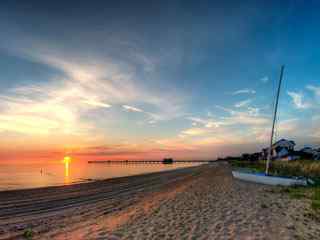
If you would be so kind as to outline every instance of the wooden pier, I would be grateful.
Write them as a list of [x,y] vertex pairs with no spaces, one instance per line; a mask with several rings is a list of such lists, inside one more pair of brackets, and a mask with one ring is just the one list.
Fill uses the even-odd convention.
[[[102,161],[96,160],[92,160],[94,161],[88,161],[89,164],[164,164],[163,160],[100,160]],[[205,163],[216,162],[213,160],[173,160],[172,164],[179,163]]]

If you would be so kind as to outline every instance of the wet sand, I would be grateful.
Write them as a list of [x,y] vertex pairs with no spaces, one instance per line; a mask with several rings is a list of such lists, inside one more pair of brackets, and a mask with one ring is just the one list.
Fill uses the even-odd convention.
[[309,206],[307,202],[290,199],[287,195],[280,193],[279,188],[238,181],[233,179],[228,164],[218,163],[163,172],[60,187],[53,187],[41,189],[0,192],[0,239],[23,239],[22,235],[29,229],[33,232],[33,239],[205,239],[319,239],[320,233],[320,224],[306,215]]

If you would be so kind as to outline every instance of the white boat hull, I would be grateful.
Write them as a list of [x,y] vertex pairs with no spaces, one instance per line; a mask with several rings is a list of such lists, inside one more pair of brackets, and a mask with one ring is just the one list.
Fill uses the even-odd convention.
[[269,185],[282,186],[293,186],[297,185],[301,186],[305,186],[307,185],[307,181],[306,180],[287,178],[268,176],[258,175],[249,173],[245,173],[237,171],[232,171],[233,176],[234,178],[246,181],[252,182]]

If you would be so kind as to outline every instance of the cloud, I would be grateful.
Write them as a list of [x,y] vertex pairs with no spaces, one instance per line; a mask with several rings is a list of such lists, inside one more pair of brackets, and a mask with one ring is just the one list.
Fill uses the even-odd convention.
[[301,93],[291,91],[287,91],[287,93],[291,98],[295,107],[298,109],[306,109],[310,107],[310,104],[308,103],[303,102],[303,94]]
[[248,114],[251,116],[259,116],[260,112],[260,108],[252,107],[248,107]]
[[222,110],[232,115],[236,113],[237,112],[231,109],[232,108],[227,108],[222,106],[216,105],[215,107],[218,109]]
[[320,139],[320,115],[316,115],[312,117],[311,122],[311,127],[310,132],[311,130],[311,136],[317,139]]
[[248,99],[246,100],[245,100],[235,103],[235,105],[233,105],[237,108],[246,107],[252,102],[252,99]]
[[207,128],[218,127],[222,124],[222,123],[211,118],[207,119],[200,118],[194,117],[188,117],[187,119],[192,121],[193,122],[192,125],[195,126],[199,124],[200,124]]
[[77,149],[73,151],[72,155],[77,156],[100,156],[109,157],[133,155],[140,155],[147,152],[147,150],[139,147],[135,145],[125,144],[109,144],[111,145],[87,147],[81,149]]
[[[148,88],[140,82],[136,71],[133,65],[120,63],[100,56],[81,57],[81,53],[66,52],[61,49],[55,48],[47,43],[32,40],[31,42],[15,44],[5,50],[16,56],[25,59],[38,63],[44,64],[59,71],[59,75],[40,83],[34,83],[13,88],[0,93],[0,114],[7,117],[0,122],[0,131],[18,132],[24,134],[30,134],[35,133],[40,134],[65,134],[69,133],[80,134],[92,132],[101,132],[97,128],[94,117],[89,118],[91,111],[95,110],[96,114],[102,114],[110,109],[115,105],[119,105],[128,111],[145,112],[147,122],[153,124],[160,121],[166,121],[183,115],[184,96],[176,92],[164,93],[152,88]],[[114,107],[113,114],[105,121],[111,121],[121,116]],[[146,106],[153,109],[153,113],[131,106],[135,105]],[[28,123],[37,121],[43,123],[37,127]],[[146,62],[148,58],[139,53],[139,58]],[[13,124],[9,119],[15,119]]]
[[247,94],[254,94],[257,92],[255,90],[251,89],[241,89],[236,91],[235,91],[231,93],[232,95]]
[[137,112],[145,112],[143,110],[132,106],[126,105],[122,105],[123,108],[128,111]]
[[186,119],[193,121],[194,125],[201,124],[205,124],[208,122],[205,120],[200,118],[194,117],[189,117]]
[[51,130],[53,131],[59,129],[61,122],[53,120],[48,119],[43,117],[35,116],[27,115],[29,116],[23,115],[10,115],[6,114],[4,115],[0,115],[0,132],[3,131],[11,131],[19,133],[36,134],[48,134]]
[[225,125],[233,125],[237,124],[248,125],[263,125],[268,123],[269,122],[269,118],[261,115],[260,112],[260,108],[248,107],[247,110],[239,111],[235,111],[235,110],[219,106],[215,106],[218,108],[223,110],[227,112],[231,116],[224,117],[222,120],[222,124]]
[[218,106],[216,107],[228,113],[228,116],[215,118],[188,117],[187,119],[192,121],[194,127],[180,131],[179,138],[185,141],[190,141],[190,144],[194,146],[205,146],[227,144],[238,144],[262,142],[266,140],[269,132],[265,130],[269,130],[270,122],[270,118],[265,116],[260,113],[260,108],[254,107],[248,107],[242,111],[238,111],[228,108]]
[[297,129],[298,129],[299,118],[293,118],[291,119],[282,120],[276,125],[278,125],[277,128],[280,133],[284,135],[288,135],[288,133],[289,133]]
[[[219,137],[215,137],[209,136],[211,137],[205,137],[201,139],[199,139],[193,144],[196,146],[215,146],[223,144],[226,142],[226,139],[223,139]],[[232,139],[231,141],[228,142],[231,143]]]
[[187,129],[181,132],[181,134],[186,135],[193,136],[197,136],[202,135],[207,133],[205,129],[201,128],[189,128],[191,129]]
[[18,88],[14,89],[6,95],[2,95],[0,96],[3,100],[0,105],[2,118],[0,122],[0,130],[4,131],[17,132],[23,134],[59,134],[83,134],[93,128],[88,123],[81,121],[81,114],[93,108],[97,107],[97,101],[92,104],[84,103],[88,100],[92,99],[92,95],[85,95],[85,92],[80,88],[67,89],[69,88],[62,89],[51,86],[31,86],[23,88]]
[[109,104],[97,101],[92,99],[89,99],[87,100],[82,101],[87,104],[95,107],[109,108],[112,106]]
[[263,83],[267,83],[269,80],[268,76],[265,76],[263,77],[259,80]]
[[[180,139],[188,144],[197,148],[199,147],[210,146],[213,148],[218,145],[222,146],[226,144],[249,144],[266,141],[268,134],[266,134],[266,129],[269,130],[269,125],[267,121],[254,121],[249,116],[246,120],[243,116],[239,116],[225,119],[219,127],[211,128],[201,127],[197,127],[189,128],[180,132],[179,137]],[[238,126],[244,124],[244,123],[248,126]]]
[[[5,92],[2,90],[0,97],[0,131],[5,137],[8,131],[20,134],[43,135],[64,134],[81,135],[82,139],[97,133],[112,138],[112,134],[104,134],[112,132],[112,128],[105,127],[111,121],[124,115],[123,110],[141,113],[136,116],[144,119],[140,122],[153,124],[182,117],[186,118],[184,112],[185,96],[175,91],[171,92],[150,87],[157,83],[145,84],[143,76],[137,75],[141,68],[137,71],[134,65],[127,63],[117,62],[105,57],[91,55],[87,57],[79,53],[64,52],[49,45],[35,44],[29,50],[25,47],[17,52],[19,56],[47,65],[58,70],[62,73],[49,81],[14,88]],[[199,117],[192,117],[188,118],[191,122],[190,126],[185,129],[177,129],[178,124],[174,125],[177,132],[166,131],[158,135],[170,134],[175,136],[170,140],[161,142],[168,150],[181,149],[195,149],[199,146],[208,146],[212,147],[216,144],[228,144],[248,142],[254,143],[258,140],[265,140],[264,136],[269,136],[270,118],[261,113],[261,108],[249,106],[252,100],[248,99],[236,103],[230,108],[219,107],[226,112],[221,116],[209,113]],[[144,63],[142,67],[150,76],[157,66],[157,60],[150,58],[141,53],[135,57]],[[139,147],[128,147],[114,150],[114,145],[109,149],[101,149],[101,154],[140,154]],[[236,95],[257,93],[252,89],[242,89],[228,94]],[[96,114],[106,125],[99,130],[92,113]],[[319,87],[313,86],[307,86],[309,90],[319,93]],[[142,151],[145,155],[151,148]],[[286,123],[287,127],[294,124]],[[163,127],[155,130],[162,131]],[[248,94],[247,98],[253,97]]]
[[265,117],[255,116],[253,115],[249,112],[237,112],[235,115],[228,117],[225,118],[227,124],[230,125],[234,125],[238,124],[243,125],[264,125],[269,123],[269,119]]
[[320,97],[320,85],[319,87],[311,85],[307,85],[306,88],[311,91],[314,92],[315,95]]

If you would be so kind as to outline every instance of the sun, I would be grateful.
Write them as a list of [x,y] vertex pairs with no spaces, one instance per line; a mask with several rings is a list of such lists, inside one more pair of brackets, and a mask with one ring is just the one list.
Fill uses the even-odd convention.
[[65,156],[63,160],[64,163],[67,164],[65,163],[70,163],[71,161],[71,157],[69,156]]

